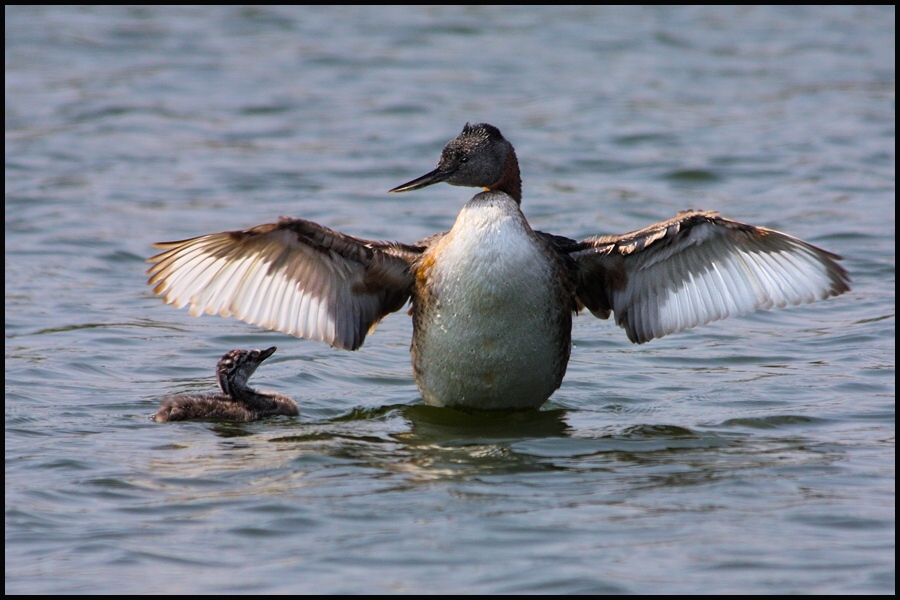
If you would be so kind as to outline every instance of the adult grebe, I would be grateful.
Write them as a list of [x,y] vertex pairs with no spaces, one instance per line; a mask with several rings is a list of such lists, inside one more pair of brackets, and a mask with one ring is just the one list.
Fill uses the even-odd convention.
[[412,300],[413,334],[411,349],[414,377],[426,404],[481,408],[539,408],[561,384],[570,355],[572,315],[584,307],[602,320],[614,314],[632,342],[639,343],[724,318],[757,310],[796,305],[848,292],[849,274],[836,262],[840,257],[783,233],[730,220],[709,211],[682,211],[674,218],[628,234],[594,237],[579,241],[532,230],[521,210],[521,178],[515,151],[497,128],[487,124],[468,125],[444,147],[436,169],[390,192],[414,190],[436,183],[485,188],[463,207],[451,230],[412,244],[372,241],[349,236],[306,220],[281,218],[278,223],[155,245],[166,250],[152,259],[148,273],[153,291],[178,308],[190,303],[191,315],[218,313],[296,336],[324,341],[338,348],[356,350],[380,319]]
[[158,411],[150,418],[158,422],[190,420],[195,419],[243,421],[250,421],[277,415],[297,416],[299,412],[296,403],[289,397],[273,392],[263,392],[252,389],[246,383],[262,362],[275,352],[276,346],[263,350],[233,350],[225,354],[217,364],[217,381],[223,393],[177,396],[164,399]]

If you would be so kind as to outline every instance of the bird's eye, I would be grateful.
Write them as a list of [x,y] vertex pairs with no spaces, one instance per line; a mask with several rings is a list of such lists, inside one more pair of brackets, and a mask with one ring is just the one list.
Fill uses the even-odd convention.
[[467,156],[462,156],[460,160],[461,163],[465,163],[469,160]]

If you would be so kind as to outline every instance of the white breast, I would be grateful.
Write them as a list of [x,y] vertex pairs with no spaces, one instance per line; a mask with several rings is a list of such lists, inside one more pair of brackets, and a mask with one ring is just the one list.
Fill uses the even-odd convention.
[[515,202],[506,194],[492,193],[478,195],[462,210],[449,234],[426,253],[419,269],[416,302],[425,304],[417,308],[412,353],[417,384],[427,404],[484,408],[540,406],[559,386],[569,355],[571,328],[571,309],[564,290],[565,273],[560,273],[562,263],[549,247],[536,238]]

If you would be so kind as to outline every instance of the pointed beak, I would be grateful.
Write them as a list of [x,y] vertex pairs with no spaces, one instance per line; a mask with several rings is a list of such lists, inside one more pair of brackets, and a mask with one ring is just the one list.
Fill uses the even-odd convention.
[[267,349],[260,351],[260,362],[264,361],[265,360],[273,354],[274,354],[277,348],[278,347],[271,347]]
[[438,168],[418,178],[389,190],[390,193],[410,191],[420,189],[430,185],[442,182],[446,180],[452,175],[452,171],[443,171]]

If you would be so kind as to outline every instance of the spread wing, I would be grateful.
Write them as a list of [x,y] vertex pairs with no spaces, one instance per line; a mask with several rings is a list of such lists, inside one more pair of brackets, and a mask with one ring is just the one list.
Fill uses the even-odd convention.
[[193,316],[205,313],[236,317],[246,322],[300,337],[323,341],[338,348],[354,350],[361,346],[367,333],[384,316],[401,308],[410,297],[414,280],[408,268],[425,247],[365,240],[345,235],[306,220],[282,218],[277,222],[245,230],[212,234],[181,241],[155,244],[165,251],[147,260],[153,265],[147,271],[153,291],[178,308],[188,305]]
[[639,343],[714,321],[756,310],[811,302],[844,293],[850,289],[848,272],[836,262],[840,257],[783,233],[730,220],[709,211],[682,211],[674,218],[628,234],[597,237],[569,244],[559,242],[577,265],[579,300],[597,317],[606,319],[614,311],[616,323],[625,329],[630,340]]

